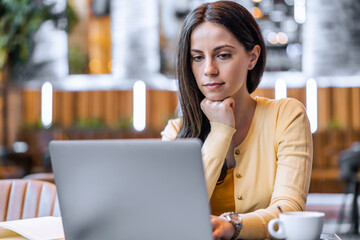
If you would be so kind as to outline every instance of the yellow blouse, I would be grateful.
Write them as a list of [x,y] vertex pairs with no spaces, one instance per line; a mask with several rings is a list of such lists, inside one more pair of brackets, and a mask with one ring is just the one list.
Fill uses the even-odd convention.
[[234,212],[235,210],[234,191],[234,187],[233,174],[234,168],[232,168],[227,170],[226,175],[223,181],[219,182],[216,186],[210,200],[211,212],[213,215],[217,215],[218,216],[226,212]]

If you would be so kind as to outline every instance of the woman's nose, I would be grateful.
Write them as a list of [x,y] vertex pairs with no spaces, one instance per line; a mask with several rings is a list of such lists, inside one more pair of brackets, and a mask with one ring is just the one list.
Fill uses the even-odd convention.
[[216,63],[212,60],[208,60],[207,62],[206,60],[206,63],[204,71],[204,75],[207,76],[213,76],[218,74],[219,73],[218,70]]

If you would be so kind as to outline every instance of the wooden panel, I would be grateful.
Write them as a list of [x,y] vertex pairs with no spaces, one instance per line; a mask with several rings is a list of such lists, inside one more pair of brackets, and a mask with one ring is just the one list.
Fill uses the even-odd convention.
[[318,88],[318,130],[320,131],[328,128],[329,122],[331,118],[331,107],[330,88]]
[[306,106],[306,89],[304,88],[290,88],[288,89],[287,90],[287,97],[292,98],[294,98],[298,100],[303,103],[304,106]]
[[334,129],[332,130],[328,130],[324,133],[326,134],[327,145],[325,149],[326,153],[328,160],[328,167],[337,168],[338,166],[338,158],[340,151],[341,151],[348,147],[348,146],[345,145],[345,132],[342,130],[338,129]]
[[253,97],[257,96],[264,97],[272,99],[275,97],[275,90],[272,88],[259,88],[255,90],[251,95]]
[[119,114],[119,119],[122,120],[132,119],[133,107],[133,94],[131,90],[126,90],[128,91],[119,91],[118,94],[119,110],[118,108]]
[[178,100],[178,96],[177,92],[170,92],[171,99],[170,104],[169,106],[171,111],[173,111],[173,113],[172,113],[174,117],[178,117],[179,113],[179,111],[178,107],[180,107],[179,104]]
[[102,91],[90,91],[89,94],[89,106],[88,104],[90,116],[88,117],[95,119],[103,119],[103,109],[104,103],[103,99],[104,92]]
[[314,148],[313,155],[313,169],[319,169],[326,168],[328,167],[328,163],[327,158],[328,158],[327,149],[327,135],[320,131],[317,131],[317,132],[313,134],[313,150]]
[[8,121],[7,132],[8,136],[7,137],[7,143],[11,146],[13,142],[15,142],[19,134],[22,124],[22,111],[23,105],[22,92],[19,88],[15,87],[11,87],[9,88],[8,97],[8,116],[7,123]]
[[104,121],[107,126],[111,126],[115,124],[117,122],[118,118],[119,111],[117,111],[119,107],[119,103],[117,100],[117,92],[115,91],[106,91],[104,95]]
[[90,108],[89,110],[90,102],[90,96],[89,92],[85,91],[78,91],[80,92],[76,92],[76,114],[75,118],[77,121],[87,119],[90,117]]
[[321,180],[325,180],[338,179],[340,175],[340,172],[338,168],[330,168],[328,169],[323,169],[313,170],[311,175],[312,179]]
[[310,185],[309,193],[343,193],[345,189],[345,183],[336,178],[332,178],[330,179],[319,179],[321,180],[316,179],[312,179]]
[[71,92],[61,91],[60,94],[61,105],[59,107],[60,117],[60,122],[61,126],[65,127],[69,127],[74,123],[75,119],[75,114],[74,105],[75,107],[74,99],[75,97],[74,92]]
[[53,94],[53,109],[52,118],[53,124],[57,125],[61,125],[61,110],[60,112],[61,104],[61,92],[59,91],[54,91]]
[[167,120],[174,117],[175,111],[177,104],[177,97],[176,93],[168,91],[156,90],[147,90],[147,122],[149,127],[153,130],[160,133],[164,128],[167,122]]
[[[68,127],[77,120],[93,118],[102,119],[108,126],[122,120],[128,120],[132,118],[132,90],[126,91],[92,91],[70,92],[54,91],[53,112],[53,122]],[[345,128],[348,127],[356,129],[360,129],[360,88],[318,88],[318,116],[319,130],[323,130],[329,127],[338,127],[339,123],[342,123],[341,127]],[[176,92],[171,92],[156,90],[149,90],[147,95],[151,96],[148,100],[148,115],[153,117],[148,119],[155,128],[159,128],[163,124],[161,119],[152,119],[157,115],[164,116],[166,111],[174,111],[177,105]],[[24,121],[26,124],[35,125],[39,122],[41,113],[40,104],[41,98],[39,89],[25,89],[23,94],[24,98]],[[305,88],[300,89],[288,89],[288,96],[296,98],[305,104]],[[257,89],[251,96],[257,95],[272,98],[274,93],[274,89]],[[337,121],[338,125],[334,124],[330,126],[331,121]],[[174,115],[174,112],[169,112],[168,115]]]
[[360,88],[352,88],[351,91],[351,97],[352,95],[351,104],[351,110],[350,108],[351,116],[351,125],[353,129],[360,130]]
[[333,88],[332,102],[333,114],[332,119],[338,122],[339,122],[340,126],[343,127],[349,126],[351,122],[350,119],[350,89],[348,88]]
[[41,97],[40,90],[36,90],[28,89],[24,92],[24,118],[25,124],[31,125],[35,125],[40,121],[41,115]]

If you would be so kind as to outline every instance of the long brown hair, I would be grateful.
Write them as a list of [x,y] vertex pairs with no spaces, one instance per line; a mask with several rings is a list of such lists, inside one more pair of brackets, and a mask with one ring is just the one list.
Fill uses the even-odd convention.
[[256,65],[252,70],[248,72],[246,83],[248,92],[251,93],[257,88],[265,68],[266,56],[265,45],[258,25],[250,13],[242,6],[234,2],[228,1],[218,1],[211,3],[206,3],[199,6],[188,14],[182,26],[178,43],[177,56],[177,75],[179,87],[179,98],[182,116],[182,124],[178,134],[178,138],[199,138],[204,141],[210,130],[210,122],[200,108],[200,102],[203,100],[204,96],[199,89],[192,71],[191,65],[190,48],[190,40],[193,30],[199,25],[204,22],[211,22],[223,27],[232,33],[249,53],[255,45],[260,45],[261,52]]

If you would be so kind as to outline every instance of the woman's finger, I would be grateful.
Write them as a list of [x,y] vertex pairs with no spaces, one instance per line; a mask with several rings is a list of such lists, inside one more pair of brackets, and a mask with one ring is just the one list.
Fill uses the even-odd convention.
[[227,125],[233,127],[234,127],[235,123],[234,111],[235,103],[233,99],[234,98],[228,98],[222,101],[212,101],[205,98],[201,101],[200,105],[201,109],[206,116],[209,120],[211,122],[215,122]]

